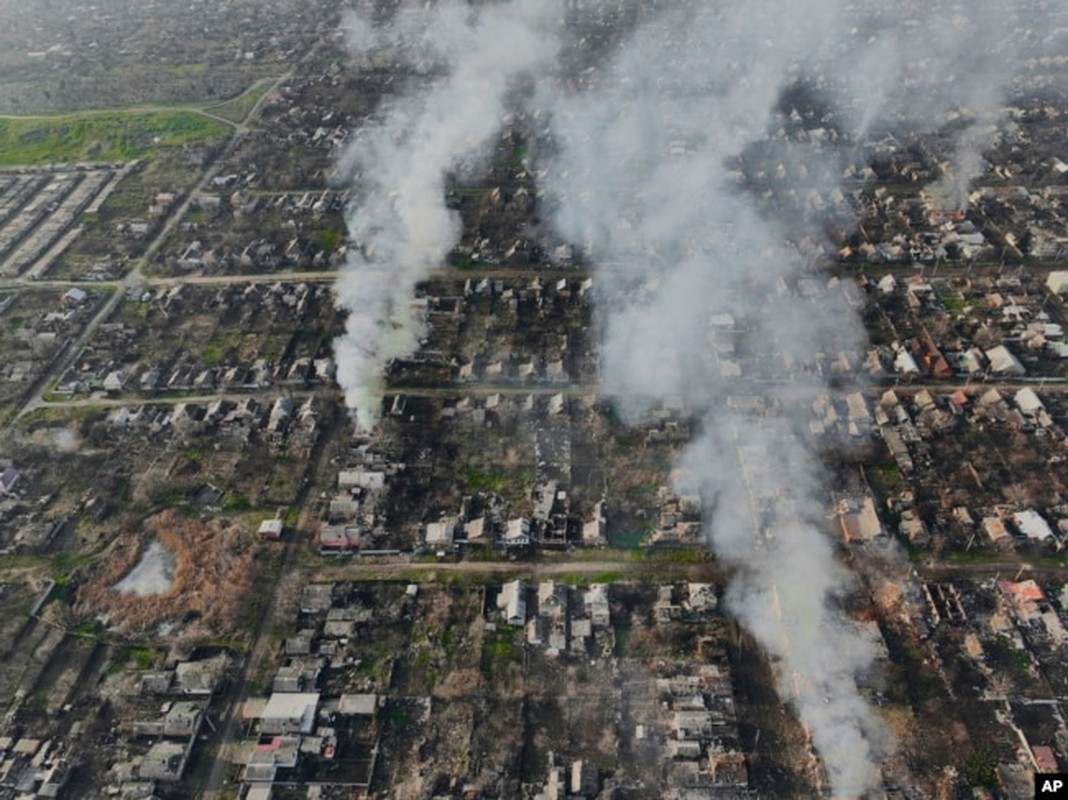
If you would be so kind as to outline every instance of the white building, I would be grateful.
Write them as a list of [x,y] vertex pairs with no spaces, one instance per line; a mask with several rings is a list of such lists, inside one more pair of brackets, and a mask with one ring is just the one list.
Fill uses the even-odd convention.
[[1046,408],[1034,390],[1029,387],[1025,387],[1016,393],[1014,397],[1015,402],[1020,411],[1026,416],[1034,417],[1041,411]]
[[262,733],[271,734],[290,734],[294,733],[309,734],[314,731],[315,721],[320,695],[315,693],[272,693],[260,716],[260,728]]
[[519,580],[515,580],[503,585],[497,600],[497,608],[502,611],[506,622],[511,625],[524,625],[526,621],[526,586]]
[[1051,528],[1044,518],[1032,509],[1013,513],[1012,517],[1015,524],[1022,534],[1032,541],[1044,542],[1052,540],[1054,536]]
[[901,348],[896,352],[893,364],[896,372],[903,375],[915,375],[919,373],[919,368],[913,356],[908,350]]
[[1025,374],[1026,370],[1016,356],[1003,345],[999,345],[986,351],[986,356],[990,364],[990,372],[996,375],[1012,375],[1021,376]]
[[128,379],[127,374],[122,370],[116,370],[111,372],[104,378],[103,385],[104,389],[111,393],[118,393],[123,390]]
[[1047,288],[1052,292],[1059,295],[1063,295],[1068,294],[1068,271],[1052,271],[1047,278]]
[[585,612],[595,627],[607,627],[610,623],[610,605],[608,595],[608,585],[601,583],[591,585],[584,595],[584,602]]
[[435,522],[428,523],[426,527],[426,544],[431,547],[446,547],[452,545],[456,528],[456,521],[449,519],[446,519]]
[[343,490],[357,488],[369,490],[382,490],[385,485],[385,473],[373,471],[355,470],[344,470],[338,473],[338,487]]
[[503,538],[503,543],[507,546],[524,546],[530,544],[530,520],[526,518],[515,518],[508,521],[506,527]]
[[262,538],[275,540],[280,539],[283,531],[283,521],[277,518],[273,518],[262,521],[258,529],[258,535]]

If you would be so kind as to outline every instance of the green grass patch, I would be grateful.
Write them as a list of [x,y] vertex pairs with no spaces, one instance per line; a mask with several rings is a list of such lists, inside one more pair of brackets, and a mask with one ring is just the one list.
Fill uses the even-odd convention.
[[618,582],[621,577],[620,573],[616,571],[607,571],[598,574],[591,579],[588,583],[595,584],[608,584]]
[[28,571],[39,570],[48,572],[53,563],[53,557],[37,553],[20,553],[18,554],[9,554],[0,556],[0,571],[9,570]]
[[464,197],[480,197],[486,193],[487,189],[483,187],[470,185],[456,185],[450,189],[452,194]]
[[203,107],[205,111],[236,123],[243,122],[259,101],[266,93],[269,87],[269,81],[263,81],[255,84],[243,93],[223,103]]
[[107,673],[112,674],[120,673],[131,666],[138,671],[149,671],[156,663],[156,654],[153,650],[143,647],[133,647],[127,646],[115,650]]
[[206,455],[202,447],[195,446],[188,446],[183,451],[183,455],[187,460],[201,463],[205,460]]
[[143,671],[151,669],[156,659],[156,655],[151,649],[138,647],[131,650],[130,657],[138,670]]
[[94,555],[88,552],[60,552],[51,557],[50,561],[53,574],[57,584],[53,597],[65,597],[66,589],[66,584],[71,575],[80,569],[93,562]]
[[699,564],[713,561],[714,557],[711,551],[699,548],[671,547],[673,548],[650,549],[643,552],[643,560],[657,563],[680,564]]
[[[956,550],[952,551],[943,551],[942,558],[947,564],[969,564],[1000,563],[1006,560],[1012,560],[1012,556],[990,550],[985,550],[981,548],[975,548],[965,551]],[[930,552],[924,549],[909,550],[910,558],[915,561],[923,561],[930,558]]]
[[144,156],[156,148],[220,140],[230,131],[226,125],[196,112],[182,111],[156,111],[152,112],[115,112],[0,119],[0,166],[91,160],[103,161],[128,160]]
[[240,332],[224,332],[220,331],[213,334],[200,352],[200,358],[207,367],[217,367],[224,362],[231,352],[239,350],[246,340],[247,334]]
[[60,575],[54,578],[55,585],[51,594],[51,599],[61,604],[66,603],[70,596],[70,589],[68,576]]
[[1009,672],[1019,679],[1026,679],[1030,673],[1031,661],[1029,654],[1015,645],[1012,640],[1001,634],[995,641],[985,643],[985,650],[987,663],[993,670],[1004,670]]
[[499,624],[495,631],[487,631],[483,641],[483,647],[481,663],[482,672],[488,680],[500,675],[509,664],[517,664],[522,662],[522,647],[518,640],[523,631],[522,627],[504,624]]
[[956,314],[962,313],[966,305],[965,301],[959,293],[951,289],[947,288],[941,292],[941,299],[944,305],[949,312]]
[[1061,567],[1068,566],[1068,553],[1060,552],[1062,553],[1044,555],[1032,560],[1037,560],[1039,564],[1044,566]]
[[641,547],[646,538],[646,532],[620,532],[609,535],[609,542],[612,547],[619,548],[635,549]]
[[878,468],[881,475],[888,481],[901,481],[901,475],[900,468],[895,464],[887,464],[881,466]]
[[493,547],[487,546],[470,546],[465,553],[465,560],[475,562],[495,562],[500,560],[501,556]]
[[51,559],[51,563],[54,571],[60,575],[69,573],[80,561],[77,555],[72,553],[64,552],[54,555]]
[[[19,427],[32,430],[41,427],[58,427],[53,423],[61,423],[68,425],[73,422],[82,420],[91,415],[110,410],[108,406],[92,404],[83,406],[71,406],[43,407],[35,409],[27,414],[19,420]],[[67,397],[55,397],[55,401],[67,401]],[[48,402],[47,394],[43,399]]]
[[520,650],[516,643],[513,635],[509,634],[505,636],[496,638],[490,642],[488,646],[491,657],[495,659],[518,662],[520,659]]
[[498,492],[507,484],[508,474],[502,470],[497,470],[485,472],[480,470],[470,469],[465,472],[465,478],[469,490],[474,491],[487,491]]
[[960,777],[966,785],[978,787],[995,788],[998,783],[997,769],[998,765],[997,759],[989,753],[975,751],[965,758],[960,770]]
[[174,487],[169,487],[160,494],[159,502],[162,507],[169,508],[184,503],[186,499],[184,492]]
[[271,334],[263,338],[258,354],[258,356],[272,362],[277,361],[283,353],[291,337],[291,334]]
[[238,513],[250,511],[255,507],[250,498],[239,492],[229,492],[224,499],[222,507],[223,511],[227,513]]
[[[206,786],[213,769],[218,748],[214,743],[211,747],[207,746],[195,749],[192,754],[185,778],[185,782],[191,787],[201,790]],[[226,796],[220,793],[220,797]]]
[[319,232],[319,243],[322,249],[327,252],[332,252],[336,250],[343,241],[345,235],[344,231],[338,228],[330,228]]
[[203,363],[208,367],[214,367],[218,366],[225,352],[224,347],[221,343],[215,342],[211,342],[205,346],[201,352],[200,357]]

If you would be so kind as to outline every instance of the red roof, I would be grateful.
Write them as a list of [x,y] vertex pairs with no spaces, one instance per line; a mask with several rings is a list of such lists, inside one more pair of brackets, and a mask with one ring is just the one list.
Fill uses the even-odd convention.
[[998,581],[997,585],[999,590],[1006,594],[1011,594],[1021,600],[1027,600],[1036,601],[1043,600],[1045,596],[1040,587],[1034,581],[1030,579],[1022,582]]
[[1059,771],[1059,766],[1053,751],[1049,746],[1044,745],[1032,746],[1032,751],[1035,763],[1039,772],[1046,773],[1055,773]]

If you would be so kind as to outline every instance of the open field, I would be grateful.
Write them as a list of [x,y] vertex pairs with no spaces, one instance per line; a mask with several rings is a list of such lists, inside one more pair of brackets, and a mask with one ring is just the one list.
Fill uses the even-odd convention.
[[243,121],[269,89],[271,83],[271,79],[262,79],[251,86],[245,91],[231,99],[216,105],[205,106],[205,110],[214,115],[239,123]]
[[30,165],[51,162],[128,160],[144,156],[155,148],[222,139],[228,130],[224,124],[194,111],[176,110],[172,111],[118,112],[92,113],[20,118],[12,117],[0,119],[0,166]]

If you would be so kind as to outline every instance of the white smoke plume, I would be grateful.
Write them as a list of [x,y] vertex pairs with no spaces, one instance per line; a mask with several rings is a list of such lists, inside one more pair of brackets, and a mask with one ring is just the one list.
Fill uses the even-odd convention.
[[[385,362],[416,347],[420,327],[407,308],[413,283],[440,265],[459,237],[459,220],[444,205],[445,175],[474,163],[499,124],[512,78],[532,70],[542,75],[529,118],[547,121],[551,147],[534,154],[544,203],[557,233],[576,245],[594,270],[603,332],[601,362],[604,390],[623,399],[683,397],[702,425],[682,460],[686,479],[705,496],[710,544],[738,574],[727,593],[729,607],[778,661],[782,696],[795,704],[826,767],[834,797],[862,797],[878,784],[878,759],[892,746],[855,682],[874,654],[839,608],[851,585],[827,532],[825,493],[819,460],[803,432],[812,400],[830,390],[825,376],[829,359],[841,352],[856,363],[864,337],[847,287],[820,277],[811,264],[825,252],[818,229],[845,167],[860,152],[867,133],[937,131],[955,114],[963,115],[950,172],[959,188],[975,175],[1010,82],[1030,33],[1014,38],[1012,24],[1048,5],[1041,0],[901,3],[874,0],[567,1],[527,0],[475,5],[443,0],[426,8],[403,5],[386,25],[374,25],[365,13],[350,24],[354,46],[361,53],[380,51],[432,79],[387,106],[374,124],[358,133],[346,157],[360,194],[349,213],[350,237],[358,247],[337,282],[341,300],[350,311],[346,334],[337,344],[339,378],[362,426],[372,425],[378,410],[377,386]],[[827,109],[809,119],[787,99],[802,88]],[[627,19],[633,30],[598,38],[589,32],[605,19]],[[741,411],[738,395],[761,395],[766,412]],[[567,39],[555,25],[561,12],[581,33]]]
[[[804,432],[813,400],[828,391],[829,360],[841,352],[857,364],[863,336],[847,287],[820,277],[810,262],[823,253],[817,226],[849,160],[858,156],[868,131],[938,131],[954,112],[970,114],[956,141],[952,174],[957,195],[982,166],[979,156],[1012,77],[1004,17],[1019,15],[1002,3],[926,4],[922,9],[876,2],[758,2],[670,3],[623,41],[610,61],[586,75],[577,90],[561,93],[558,80],[545,86],[540,100],[549,110],[554,147],[540,165],[557,230],[582,248],[595,269],[602,326],[602,383],[634,411],[634,397],[682,396],[701,421],[702,431],[682,458],[686,480],[705,497],[710,543],[719,557],[738,572],[727,594],[729,607],[779,663],[781,694],[795,705],[823,761],[833,797],[856,798],[876,789],[879,760],[893,744],[857,687],[857,675],[869,668],[874,653],[840,607],[852,584],[828,534],[823,471]],[[827,109],[809,121],[784,98],[803,89]],[[762,415],[739,410],[736,396],[761,395],[767,410]]]
[[[558,154],[546,164],[546,178],[561,233],[584,246],[598,271],[605,331],[601,371],[606,390],[624,395],[682,396],[701,417],[704,431],[684,455],[685,472],[706,498],[711,543],[719,558],[740,571],[728,594],[730,608],[767,649],[781,659],[783,696],[795,703],[840,797],[855,797],[875,784],[877,752],[885,736],[856,688],[855,674],[871,661],[869,649],[832,610],[828,602],[848,585],[820,522],[819,464],[793,431],[793,413],[783,407],[815,396],[822,382],[800,371],[821,353],[853,350],[861,339],[858,323],[841,296],[821,289],[806,301],[796,291],[805,263],[784,244],[784,229],[763,217],[743,193],[729,164],[753,142],[762,139],[792,66],[808,52],[804,47],[836,24],[825,2],[804,10],[803,25],[785,25],[773,4],[746,4],[716,11],[704,6],[665,15],[638,30],[590,90],[554,102],[552,117]],[[730,409],[730,395],[762,394],[774,407],[767,418],[755,419]],[[788,393],[738,373],[742,359],[762,361],[768,381],[792,380]],[[810,174],[835,157],[811,148],[807,153]]]
[[[970,184],[986,170],[982,152],[996,144],[1007,109],[1009,92],[1043,54],[1063,51],[1066,36],[1062,29],[1065,10],[1046,0],[1014,0],[1010,3],[981,0],[965,3],[940,0],[927,7],[912,3],[888,5],[871,2],[851,7],[853,43],[840,51],[830,70],[846,82],[855,132],[869,131],[872,127],[905,132],[944,132],[949,144],[942,175],[928,190],[947,210],[965,208]],[[1049,24],[1059,12],[1061,24]]]
[[408,305],[416,282],[441,265],[461,235],[459,216],[445,205],[445,183],[448,172],[461,169],[483,152],[501,126],[505,97],[516,77],[552,62],[555,55],[553,29],[559,18],[554,1],[524,0],[486,7],[476,13],[469,5],[454,0],[427,7],[402,4],[390,24],[374,26],[368,5],[350,19],[351,41],[361,56],[369,52],[429,76],[413,91],[387,103],[370,125],[355,132],[341,163],[353,175],[358,197],[346,214],[349,236],[354,245],[337,281],[338,299],[348,312],[345,334],[335,343],[339,380],[359,426],[368,430],[379,416],[381,375],[389,359],[411,353],[417,346],[422,325]]

